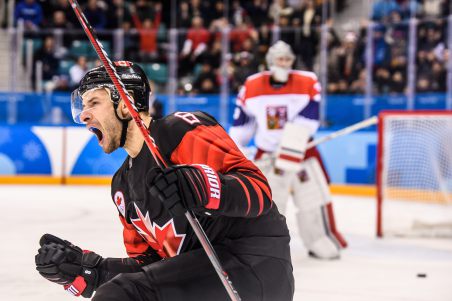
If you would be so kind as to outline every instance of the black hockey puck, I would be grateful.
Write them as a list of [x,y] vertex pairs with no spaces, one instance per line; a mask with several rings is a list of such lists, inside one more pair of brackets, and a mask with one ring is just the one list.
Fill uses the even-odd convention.
[[427,276],[427,274],[425,273],[418,273],[417,276],[419,278],[426,278]]

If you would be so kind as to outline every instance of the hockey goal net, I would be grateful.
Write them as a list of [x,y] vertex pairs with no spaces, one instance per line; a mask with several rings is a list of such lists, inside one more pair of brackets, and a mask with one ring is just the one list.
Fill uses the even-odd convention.
[[377,236],[389,235],[402,236],[452,237],[452,111],[387,111],[379,114],[377,162]]

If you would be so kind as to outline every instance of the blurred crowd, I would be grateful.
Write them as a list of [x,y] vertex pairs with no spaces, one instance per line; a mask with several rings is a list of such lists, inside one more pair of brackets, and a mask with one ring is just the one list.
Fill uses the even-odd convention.
[[[331,27],[328,38],[328,92],[334,94],[344,94],[365,93],[367,76],[372,75],[373,94],[400,93],[406,92],[408,81],[407,66],[409,57],[408,53],[412,47],[415,54],[414,61],[416,68],[414,87],[416,92],[446,92],[447,63],[449,56],[447,34],[447,18],[450,13],[450,3],[446,0],[424,0],[420,1],[394,0],[376,0],[373,6],[371,20],[362,22],[361,27],[357,32],[351,31],[345,33],[342,40]],[[372,31],[372,72],[366,72],[366,48],[368,43],[367,34]],[[410,19],[416,21],[416,41],[410,46],[409,33]]]
[[[324,23],[322,9],[326,7],[331,11],[330,0],[228,0],[226,8],[224,1],[189,0],[177,0],[177,12],[172,16],[171,1],[129,0],[78,0],[87,18],[111,55],[115,43],[115,33],[122,29],[123,58],[141,63],[157,87],[164,87],[168,74],[168,57],[170,45],[169,28],[178,28],[178,93],[183,94],[209,94],[218,93],[223,79],[227,78],[232,92],[236,92],[249,75],[265,69],[265,53],[277,34],[279,38],[289,43],[298,57],[293,68],[317,71],[320,51],[320,26]],[[368,31],[372,33],[373,59],[372,77],[374,93],[404,93],[407,88],[407,66],[409,46],[409,21],[412,17],[417,19],[416,64],[416,78],[415,87],[418,92],[442,92],[446,90],[446,68],[449,55],[447,47],[447,17],[450,13],[448,0],[374,0],[370,20],[363,21],[360,29],[353,31],[338,31],[329,15],[324,16],[328,25],[328,77],[327,92],[333,94],[347,94],[364,93],[369,72],[366,72],[366,48]],[[98,63],[67,0],[21,0],[16,3],[15,20],[24,20],[25,38],[34,41],[33,74],[36,78],[36,62],[42,62],[40,70],[43,80],[51,90],[69,91],[75,86],[86,71]],[[347,9],[347,0],[335,1],[335,13]],[[228,56],[223,56],[225,28],[229,28]],[[55,36],[55,29],[63,29]]]

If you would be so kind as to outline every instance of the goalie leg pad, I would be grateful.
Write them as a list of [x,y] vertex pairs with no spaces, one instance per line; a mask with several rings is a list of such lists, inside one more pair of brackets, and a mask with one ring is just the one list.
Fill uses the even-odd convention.
[[297,217],[300,235],[304,242],[307,248],[315,257],[327,259],[337,258],[339,255],[339,249],[346,246],[346,242],[337,230],[334,219],[331,202],[331,197],[327,181],[320,165],[316,158],[309,158],[302,163],[302,170],[298,174],[298,181],[294,181],[293,190],[295,204],[298,210]]
[[294,173],[285,172],[281,170],[275,169],[273,161],[270,156],[264,156],[255,162],[256,166],[260,168],[263,173],[266,177],[270,186],[272,193],[272,198],[277,207],[279,212],[284,215],[289,197],[290,192],[291,180],[295,175]]

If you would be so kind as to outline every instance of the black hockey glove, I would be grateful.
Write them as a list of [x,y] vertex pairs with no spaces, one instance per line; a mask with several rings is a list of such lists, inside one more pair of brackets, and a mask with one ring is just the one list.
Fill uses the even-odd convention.
[[67,241],[59,238],[50,234],[44,234],[41,238],[39,242],[41,246],[38,251],[38,254],[35,256],[36,268],[43,277],[50,281],[63,285],[65,290],[76,296],[82,296],[88,298],[92,295],[98,284],[98,272],[96,268],[102,260],[101,256],[93,252],[83,250]]
[[177,216],[184,215],[187,210],[191,210],[211,216],[214,211],[211,211],[219,208],[221,197],[221,184],[219,175],[210,166],[194,164],[195,165],[178,165],[167,168],[163,170],[155,168],[150,171],[147,176],[147,181],[150,191],[151,196],[158,198],[173,216]]

